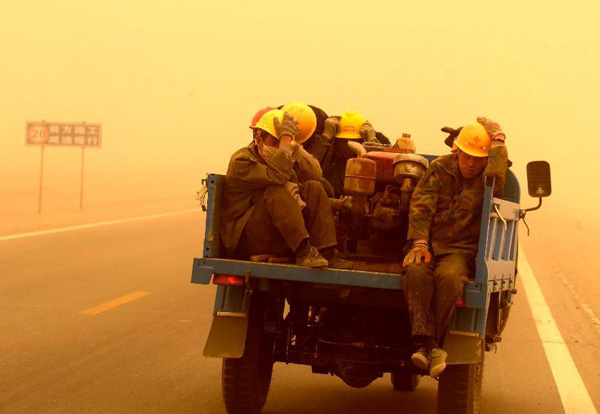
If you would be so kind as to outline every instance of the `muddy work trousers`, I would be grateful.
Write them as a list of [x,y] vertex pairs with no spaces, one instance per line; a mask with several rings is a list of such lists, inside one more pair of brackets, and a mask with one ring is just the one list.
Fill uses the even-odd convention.
[[302,210],[297,202],[283,186],[271,186],[267,187],[255,206],[243,230],[236,252],[236,256],[246,258],[252,255],[263,254],[272,254],[280,256],[289,255],[296,250],[304,239],[309,238],[310,243],[319,249],[337,245],[334,220],[328,197],[322,185],[319,181],[310,180],[300,185],[299,194],[306,205]]
[[453,253],[433,257],[430,263],[413,264],[408,267],[403,278],[403,290],[407,302],[413,338],[417,336],[426,336],[435,338],[440,345],[453,313],[457,299],[462,295],[464,285],[469,279],[469,275],[473,274],[475,263],[474,259],[468,255]]

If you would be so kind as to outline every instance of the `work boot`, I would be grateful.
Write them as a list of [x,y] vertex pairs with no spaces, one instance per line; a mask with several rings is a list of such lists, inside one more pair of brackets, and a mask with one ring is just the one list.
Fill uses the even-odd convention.
[[429,362],[427,356],[426,350],[424,346],[421,346],[416,352],[412,354],[411,359],[411,360],[414,364],[416,366],[420,369],[424,370],[428,370],[429,368]]
[[351,261],[345,260],[341,258],[338,251],[334,247],[330,247],[322,250],[321,252],[323,256],[329,263],[328,267],[332,268],[341,269],[352,269],[354,265]]
[[296,252],[296,265],[314,268],[325,267],[329,265],[329,263],[319,252],[316,248],[308,243],[303,243]]
[[439,348],[434,348],[429,352],[428,357],[430,368],[430,376],[433,378],[437,378],[444,371],[446,367],[446,363],[447,353],[443,350]]

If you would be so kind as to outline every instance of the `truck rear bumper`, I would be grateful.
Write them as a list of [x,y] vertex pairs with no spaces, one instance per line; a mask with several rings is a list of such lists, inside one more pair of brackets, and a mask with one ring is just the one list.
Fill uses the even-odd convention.
[[[390,273],[356,270],[346,270],[325,268],[313,269],[294,265],[265,263],[228,259],[206,258],[194,258],[191,283],[210,284],[213,274],[229,275],[285,281],[303,282],[327,285],[382,289],[400,291],[402,290],[402,276],[397,273]],[[487,289],[492,292],[514,288],[514,278],[510,279],[489,281],[489,287],[485,287],[471,279],[465,286],[464,294],[467,307],[479,309],[487,309]]]
[[397,290],[402,290],[401,275],[397,274],[354,270],[345,270],[325,268],[321,269],[313,269],[294,265],[261,263],[246,261],[209,258],[195,258],[192,273],[192,283],[209,284],[213,274],[219,274],[245,276],[270,279],[348,286]]

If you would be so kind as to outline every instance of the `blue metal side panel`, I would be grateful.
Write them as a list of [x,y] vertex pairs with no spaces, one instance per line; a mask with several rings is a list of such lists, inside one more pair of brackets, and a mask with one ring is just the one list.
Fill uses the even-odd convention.
[[[260,278],[337,285],[365,287],[398,290],[402,290],[401,276],[397,274],[349,270],[332,269],[328,268],[322,269],[312,269],[293,265],[262,263],[224,259],[203,258],[195,260],[198,275],[207,275],[212,273],[221,274],[256,277]],[[202,276],[198,276],[198,280],[202,281],[194,283],[203,283]]]
[[[465,289],[465,297],[468,308],[464,309],[458,309],[453,323],[456,329],[472,331],[484,336],[490,295],[493,292],[513,289],[515,282],[515,273],[519,212],[519,204],[515,202],[493,198],[493,186],[485,189],[484,203],[476,269],[475,282],[470,282]],[[519,200],[519,187],[513,173],[509,171],[507,178],[510,198]],[[468,329],[468,321],[472,322],[472,326]],[[471,314],[470,310],[475,310],[475,314]]]
[[224,181],[224,176],[217,174],[209,174],[205,181],[208,188],[208,196],[204,246],[203,257],[220,257],[220,231],[219,233],[221,215],[219,214],[221,206]]
[[193,262],[192,277],[192,283],[203,284],[209,284],[211,280],[213,273],[213,269],[202,264],[202,259],[195,258]]

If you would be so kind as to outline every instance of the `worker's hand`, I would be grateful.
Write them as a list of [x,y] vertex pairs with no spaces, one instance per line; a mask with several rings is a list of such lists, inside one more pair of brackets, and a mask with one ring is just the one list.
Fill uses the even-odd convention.
[[289,113],[285,112],[283,116],[281,123],[278,118],[273,118],[274,126],[276,132],[280,140],[283,140],[283,137],[287,136],[292,141],[298,133],[299,129],[298,125],[298,121]]
[[327,118],[324,122],[324,130],[321,136],[328,141],[332,141],[330,140],[337,134],[339,126],[339,121],[340,117],[336,116],[334,116]]
[[432,260],[432,255],[429,251],[427,243],[420,243],[418,244],[414,244],[410,251],[406,255],[403,262],[403,267],[408,267],[413,264],[419,265],[423,262],[428,263]]
[[341,197],[339,201],[340,201],[343,209],[348,210],[348,211],[352,209],[353,205],[353,197],[351,196],[344,196],[342,197]]
[[370,122],[366,121],[362,126],[359,131],[360,135],[364,142],[377,141],[376,134],[376,132],[372,126]]
[[504,142],[505,138],[506,138],[504,133],[501,129],[498,123],[484,117],[477,117],[477,121],[484,126],[493,141],[499,141]]

